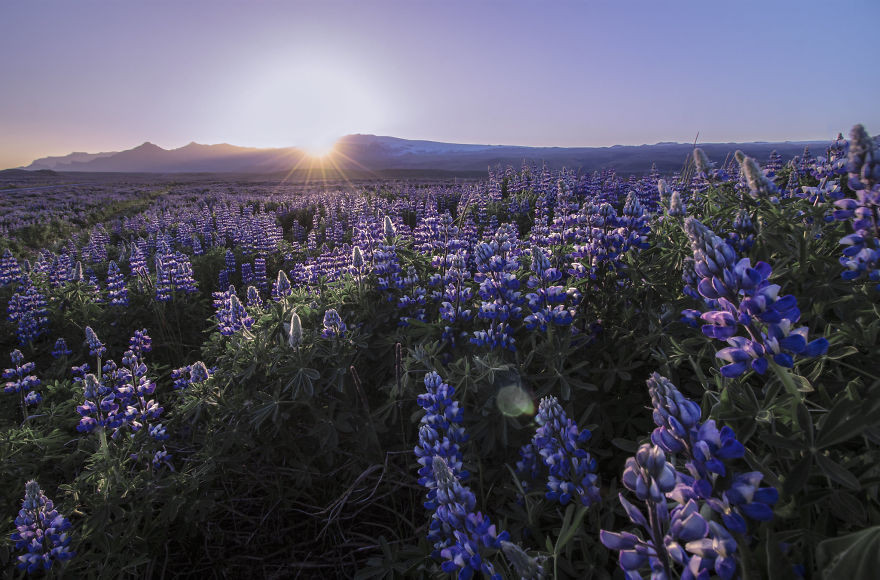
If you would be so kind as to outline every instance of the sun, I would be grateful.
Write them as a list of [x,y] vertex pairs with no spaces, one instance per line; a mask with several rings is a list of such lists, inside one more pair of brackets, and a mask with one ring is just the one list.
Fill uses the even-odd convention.
[[328,158],[333,154],[335,147],[335,141],[328,143],[316,143],[299,147],[310,159],[321,160]]
[[230,106],[234,108],[236,114],[226,120],[240,142],[282,147],[288,146],[298,148],[312,158],[324,158],[330,155],[337,140],[347,134],[373,132],[385,121],[387,108],[373,82],[363,72],[341,62],[323,61],[265,62],[250,72],[246,92],[228,95]]

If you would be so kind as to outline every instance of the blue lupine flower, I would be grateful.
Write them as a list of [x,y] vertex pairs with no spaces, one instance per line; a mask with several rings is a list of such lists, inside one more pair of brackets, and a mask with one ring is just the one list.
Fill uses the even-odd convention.
[[243,329],[248,329],[252,326],[254,321],[240,301],[235,293],[234,287],[230,286],[228,291],[224,293],[215,293],[215,304],[218,308],[216,316],[220,333],[224,336],[230,336]]
[[302,343],[304,334],[301,319],[297,312],[294,311],[291,316],[288,331],[288,346],[293,349],[297,349]]
[[118,266],[115,261],[111,261],[108,267],[107,282],[108,296],[111,305],[118,306],[128,306],[128,296],[124,278]]
[[133,337],[130,338],[129,345],[130,350],[139,358],[143,358],[143,354],[150,352],[152,349],[152,340],[147,334],[147,329],[135,330]]
[[[531,442],[520,451],[521,461],[517,463],[518,476],[536,478],[539,471],[547,472],[546,499],[565,505],[574,498],[587,507],[601,498],[597,483],[596,462],[587,451],[580,447],[592,436],[588,429],[578,430],[577,426],[566,414],[555,397],[546,397],[540,401],[538,412],[535,419],[539,426]],[[537,456],[541,457],[541,462],[546,469],[541,471],[537,465]]]
[[21,278],[22,273],[18,262],[7,247],[4,251],[2,257],[0,257],[0,286],[6,286],[14,282],[18,282]]
[[507,531],[498,532],[495,525],[479,511],[474,511],[476,507],[476,498],[469,488],[461,483],[442,457],[436,455],[431,462],[436,484],[436,507],[429,528],[428,539],[434,541],[435,553],[444,559],[442,569],[447,573],[458,572],[458,578],[470,578],[477,571],[481,571],[494,579],[502,577],[495,572],[494,566],[483,557],[479,548],[501,549],[501,542],[510,540]]
[[283,270],[279,270],[275,284],[273,285],[272,294],[272,298],[275,302],[280,301],[291,293],[292,287],[289,278]]
[[[627,460],[622,483],[645,503],[649,518],[621,495],[620,500],[631,521],[646,532],[647,540],[628,532],[617,533],[602,531],[599,537],[605,546],[620,552],[620,566],[632,578],[648,565],[655,573],[660,569],[668,577],[678,565],[682,578],[705,578],[712,572],[725,579],[735,578],[737,570],[737,546],[732,533],[745,535],[748,531],[747,519],[765,522],[773,517],[773,506],[778,500],[777,489],[759,486],[764,475],[757,472],[729,473],[729,462],[744,456],[744,449],[729,426],[718,430],[713,420],[701,423],[700,407],[682,395],[669,380],[655,373],[648,381],[656,427],[651,437],[654,446],[643,445],[635,457]],[[682,459],[689,473],[680,472],[665,458],[664,450]],[[707,507],[719,515],[723,525],[702,519],[710,512],[700,506]],[[670,512],[667,506],[670,499],[678,504]]]
[[107,350],[94,331],[89,325],[85,329],[85,333],[86,341],[90,350],[89,351],[89,355],[97,357],[101,357],[105,354]]
[[[733,248],[693,217],[685,220],[685,228],[694,252],[694,272],[700,279],[697,285],[698,292],[712,310],[702,313],[701,317],[706,323],[701,330],[708,337],[726,341],[730,346],[719,351],[716,356],[730,363],[719,369],[725,377],[738,377],[750,367],[761,375],[768,369],[768,357],[780,366],[792,367],[795,355],[811,357],[827,352],[828,342],[824,337],[807,342],[808,327],[793,327],[800,317],[796,298],[791,295],[778,297],[780,287],[767,281],[773,269],[766,262],[758,262],[753,268],[748,258],[737,260]],[[749,338],[737,335],[743,329]]]
[[771,181],[762,170],[759,164],[752,158],[745,155],[740,151],[736,151],[736,157],[741,166],[741,171],[747,182],[749,189],[749,194],[756,199],[768,198],[779,193],[778,189],[772,180]]
[[255,286],[248,286],[246,291],[247,301],[247,306],[250,308],[258,309],[262,308],[263,304],[262,300],[260,296],[259,291]]
[[56,341],[53,348],[52,354],[53,358],[60,358],[69,356],[72,352],[68,347],[64,338],[60,336]]
[[41,380],[31,373],[35,370],[35,362],[24,362],[24,356],[19,350],[15,349],[9,354],[15,368],[4,369],[2,377],[7,381],[4,386],[4,394],[18,393],[22,419],[27,418],[27,407],[39,404],[42,400],[41,395],[34,390],[41,385]]
[[49,570],[55,564],[71,559],[75,554],[69,547],[71,540],[67,533],[71,526],[70,522],[55,510],[53,502],[45,496],[35,480],[27,481],[22,507],[15,521],[17,531],[12,534],[11,538],[17,550],[26,550],[25,554],[18,556],[18,568],[30,573],[40,570]]
[[170,462],[170,458],[174,456],[170,454],[164,449],[156,451],[151,461],[151,465],[153,469],[157,470],[164,466],[169,468],[172,471],[174,471],[173,465]]
[[7,308],[9,320],[17,323],[17,334],[20,344],[25,345],[33,342],[47,330],[48,321],[45,297],[26,279],[25,282],[26,288],[23,293],[15,293],[9,301]]
[[322,338],[341,338],[347,330],[347,326],[342,320],[336,309],[328,309],[325,313],[323,320],[323,324],[324,328],[322,332]]

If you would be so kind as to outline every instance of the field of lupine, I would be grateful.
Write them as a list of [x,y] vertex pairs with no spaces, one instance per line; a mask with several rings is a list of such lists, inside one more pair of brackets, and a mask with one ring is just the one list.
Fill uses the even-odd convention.
[[880,561],[880,149],[860,125],[822,151],[793,158],[710,160],[697,148],[678,174],[621,178],[610,170],[586,175],[531,166],[492,169],[481,183],[355,183],[337,188],[217,185],[81,186],[2,198],[0,284],[5,404],[0,407],[0,561],[6,578],[40,575],[74,578],[424,577],[563,578],[873,578]]

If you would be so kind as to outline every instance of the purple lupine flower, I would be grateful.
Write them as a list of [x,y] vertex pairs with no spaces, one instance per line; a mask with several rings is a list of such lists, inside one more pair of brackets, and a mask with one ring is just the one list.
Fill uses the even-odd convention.
[[[729,363],[720,369],[725,377],[737,377],[750,367],[761,375],[768,369],[768,357],[780,366],[792,367],[795,355],[810,357],[820,355],[827,351],[828,343],[824,337],[807,342],[808,327],[793,327],[800,317],[796,298],[791,295],[778,297],[780,287],[767,281],[773,269],[766,262],[758,262],[753,268],[748,258],[737,260],[733,248],[693,217],[685,220],[685,228],[694,252],[694,272],[700,279],[696,289],[711,309],[700,315],[705,323],[701,330],[708,337],[726,341],[729,346],[718,351],[717,357]],[[736,335],[744,330],[748,337]]]
[[14,282],[18,282],[21,278],[22,274],[20,266],[18,262],[7,247],[4,251],[2,257],[0,257],[0,286],[6,286]]
[[481,553],[480,548],[501,549],[501,541],[509,541],[509,535],[505,530],[499,533],[488,517],[476,510],[476,498],[467,486],[464,486],[449,467],[443,457],[435,456],[432,460],[432,469],[436,483],[436,506],[429,528],[428,540],[434,540],[435,551],[434,556],[438,555],[443,559],[442,570],[447,573],[458,573],[460,578],[469,578],[478,570],[489,576],[500,580],[501,576],[496,574],[494,567]]
[[41,380],[32,374],[35,368],[35,362],[24,362],[24,356],[19,350],[15,349],[9,354],[15,368],[4,369],[2,376],[6,381],[4,385],[4,394],[18,393],[22,419],[27,418],[27,407],[38,404],[42,401],[41,395],[34,390],[41,385]]
[[748,185],[750,195],[756,199],[766,199],[779,193],[778,189],[774,183],[762,170],[757,161],[752,158],[747,156],[740,151],[736,151],[736,159],[740,163],[742,173],[745,178]]
[[258,289],[254,286],[248,286],[246,291],[247,303],[248,308],[261,309],[263,305],[263,302]]
[[136,357],[142,359],[145,353],[151,352],[152,348],[152,339],[147,334],[147,329],[135,330],[133,337],[132,335],[129,341],[129,347]]
[[[683,457],[690,477],[680,474],[680,487],[675,493],[683,498],[705,499],[712,509],[720,513],[727,528],[736,533],[746,533],[746,523],[741,514],[763,522],[772,518],[772,506],[778,499],[777,489],[770,487],[758,487],[763,475],[758,472],[739,474],[729,474],[729,462],[744,457],[745,449],[729,426],[718,429],[714,420],[701,421],[701,411],[698,405],[683,396],[671,381],[655,372],[647,381],[653,405],[653,418],[657,427],[651,435],[652,442],[667,452]],[[722,485],[722,478],[728,476],[731,483]]]
[[111,305],[118,306],[128,306],[128,294],[123,275],[115,261],[111,261],[108,266],[107,283],[108,297]]
[[531,442],[520,451],[522,460],[517,464],[518,474],[522,478],[527,477],[536,478],[538,470],[537,455],[547,472],[546,498],[551,501],[557,501],[564,506],[574,498],[587,507],[601,499],[597,483],[596,462],[588,452],[581,447],[592,436],[588,429],[580,430],[572,420],[567,418],[565,412],[555,397],[546,397],[540,401],[538,412],[535,419],[539,426]]
[[17,550],[26,550],[25,554],[18,556],[18,567],[30,574],[40,570],[50,570],[54,564],[71,559],[75,554],[69,547],[71,540],[67,533],[71,526],[70,522],[55,510],[53,502],[45,496],[35,480],[27,481],[22,507],[15,521],[17,530],[11,536]]
[[45,297],[26,279],[26,288],[23,293],[15,293],[9,301],[7,308],[9,320],[17,323],[17,334],[20,344],[25,345],[33,342],[47,330],[48,321]]
[[279,270],[276,281],[273,285],[272,294],[272,299],[277,302],[282,300],[291,293],[292,287],[289,279],[284,270]]
[[266,260],[262,257],[257,257],[254,262],[254,275],[253,282],[260,290],[264,292],[268,290],[268,286],[266,264]]
[[220,333],[224,336],[230,336],[243,329],[248,329],[252,326],[254,321],[236,295],[234,286],[230,286],[226,292],[214,293],[214,304],[217,309],[216,316]]
[[325,313],[323,320],[323,324],[324,328],[322,332],[322,338],[341,338],[347,330],[347,326],[342,320],[336,309],[328,309]]
[[60,336],[56,341],[54,345],[53,350],[51,354],[53,358],[59,358],[66,357],[72,354],[72,351],[68,347],[66,342],[64,338]]
[[89,351],[89,355],[97,357],[101,357],[105,354],[107,350],[103,343],[102,343],[93,329],[89,325],[85,329],[85,333],[86,341],[90,350]]

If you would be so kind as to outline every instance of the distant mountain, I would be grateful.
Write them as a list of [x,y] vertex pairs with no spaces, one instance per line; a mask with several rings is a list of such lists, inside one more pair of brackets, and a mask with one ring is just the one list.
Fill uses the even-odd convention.
[[87,153],[82,152],[76,152],[63,156],[51,156],[35,160],[28,166],[23,169],[30,170],[39,170],[44,169],[64,171],[68,169],[71,164],[85,162],[104,157],[108,157],[116,154],[118,152]]
[[[167,150],[148,142],[127,151],[94,154],[80,153],[37,160],[25,169],[53,168],[60,171],[144,173],[252,173],[256,174],[325,169],[349,171],[363,174],[393,170],[434,170],[450,172],[485,171],[490,166],[511,164],[518,167],[524,162],[544,164],[554,168],[566,167],[577,170],[590,171],[611,167],[623,173],[646,172],[655,164],[663,173],[680,169],[693,148],[692,144],[662,143],[652,145],[597,147],[537,147],[498,145],[457,144],[358,134],[344,137],[337,141],[332,153],[324,158],[313,158],[295,147],[267,149],[240,147],[228,144],[206,145],[194,143],[175,149]],[[827,142],[773,142],[700,144],[711,160],[721,164],[739,148],[763,163],[774,149],[786,160],[801,154],[807,145],[815,152],[823,151]]]

